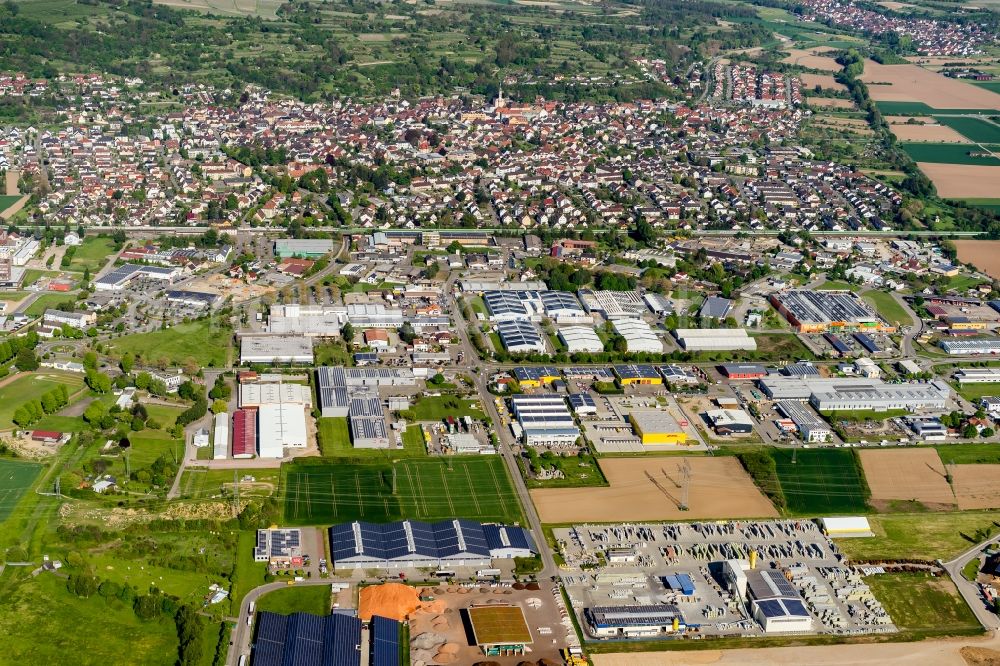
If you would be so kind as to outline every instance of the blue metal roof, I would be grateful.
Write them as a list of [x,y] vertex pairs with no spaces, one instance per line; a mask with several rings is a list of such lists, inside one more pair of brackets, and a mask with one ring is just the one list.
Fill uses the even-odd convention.
[[862,345],[869,353],[876,353],[880,351],[880,349],[872,338],[866,334],[862,333],[854,333],[853,336],[858,343]]
[[251,660],[255,666],[360,666],[361,623],[358,618],[342,614],[325,616],[320,616],[304,613],[295,613],[287,616],[261,610],[256,619],[257,633]]

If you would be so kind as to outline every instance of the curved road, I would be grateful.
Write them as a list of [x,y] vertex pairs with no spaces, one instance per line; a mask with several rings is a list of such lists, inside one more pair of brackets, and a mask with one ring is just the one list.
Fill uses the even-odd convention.
[[950,561],[941,563],[954,582],[958,590],[974,613],[981,624],[988,630],[995,631],[1000,628],[1000,617],[986,606],[986,602],[979,589],[977,584],[966,579],[963,574],[963,569],[966,564],[979,556],[983,549],[992,544],[1000,542],[1000,534],[990,539],[976,545]]

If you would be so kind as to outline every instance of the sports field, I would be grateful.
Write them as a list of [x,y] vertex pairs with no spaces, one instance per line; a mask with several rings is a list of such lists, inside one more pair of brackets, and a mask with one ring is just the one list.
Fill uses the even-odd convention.
[[867,487],[856,462],[853,450],[843,449],[800,449],[794,452],[794,464],[792,450],[777,450],[770,451],[775,461],[780,484],[790,512],[800,514],[823,515],[843,513],[865,513],[868,507],[866,502]]
[[943,125],[950,127],[969,139],[978,143],[1000,143],[1000,125],[978,117],[937,116],[937,121]]
[[5,460],[0,459],[0,522],[6,520],[10,515],[23,495],[29,490],[42,469],[41,465],[33,463]]
[[[501,459],[492,457],[456,457],[445,459],[418,459],[389,463],[326,463],[304,461],[282,465],[285,522],[298,525],[322,525],[357,520],[387,522],[408,518],[433,521],[456,517],[510,522],[523,520],[516,494]],[[393,489],[395,471],[395,494]]]
[[969,153],[983,153],[983,149],[973,144],[960,144],[946,143],[942,144],[930,143],[905,143],[901,145],[914,161],[930,163],[984,166],[1000,166],[1000,159],[991,156],[973,157]]
[[10,383],[0,388],[0,429],[9,429],[14,427],[12,419],[15,412],[22,404],[37,399],[60,384],[65,384],[71,395],[83,385],[83,375],[48,370],[27,374],[20,376]]

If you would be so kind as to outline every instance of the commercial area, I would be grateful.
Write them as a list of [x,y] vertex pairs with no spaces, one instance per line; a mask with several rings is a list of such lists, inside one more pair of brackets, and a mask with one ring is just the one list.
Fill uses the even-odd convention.
[[770,297],[773,305],[800,333],[823,333],[829,330],[868,330],[890,332],[895,331],[895,326],[887,323],[858,295],[850,291],[790,290],[774,294]]

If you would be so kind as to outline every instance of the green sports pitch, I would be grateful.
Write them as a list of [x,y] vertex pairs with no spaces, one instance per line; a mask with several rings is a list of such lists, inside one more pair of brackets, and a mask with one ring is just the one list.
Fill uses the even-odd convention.
[[520,504],[502,460],[492,457],[455,457],[443,459],[418,459],[390,462],[352,464],[304,461],[287,464],[282,467],[282,491],[285,522],[296,525],[323,525],[360,520],[375,522],[389,522],[407,518],[432,521],[453,518],[465,518],[484,521],[519,522],[523,520]]
[[13,512],[18,503],[25,493],[29,490],[42,469],[42,465],[16,461],[0,460],[0,522],[6,520]]
[[794,452],[785,449],[770,452],[775,461],[780,483],[789,511],[796,514],[826,515],[841,513],[863,513],[867,511],[867,487],[853,451],[849,449],[822,449],[800,450]]

